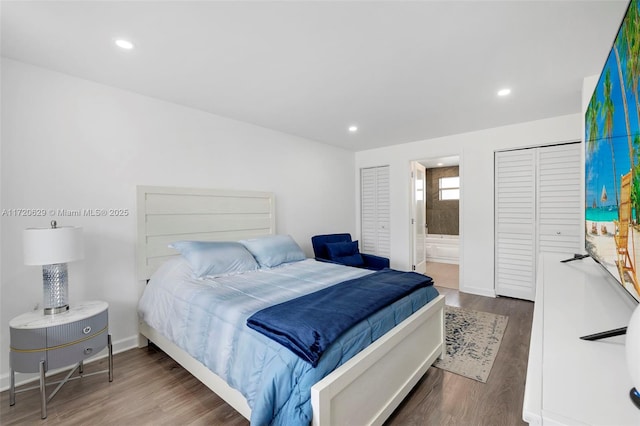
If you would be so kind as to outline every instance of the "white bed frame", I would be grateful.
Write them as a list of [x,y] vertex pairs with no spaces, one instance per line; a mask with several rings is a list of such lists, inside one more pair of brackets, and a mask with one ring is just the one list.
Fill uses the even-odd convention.
[[[391,414],[436,359],[444,354],[444,296],[439,296],[433,300],[326,377],[311,387],[311,397],[313,412],[313,425],[382,424]],[[139,186],[137,195],[138,245],[137,250],[139,279],[146,282],[160,263],[177,253],[166,247],[170,242],[183,239],[198,240],[222,240],[233,241],[254,236],[275,234],[275,199],[273,193],[184,188]],[[251,410],[244,396],[207,368],[144,322],[140,322],[141,345],[145,345],[147,339],[155,344],[228,403],[246,418],[250,420]]]

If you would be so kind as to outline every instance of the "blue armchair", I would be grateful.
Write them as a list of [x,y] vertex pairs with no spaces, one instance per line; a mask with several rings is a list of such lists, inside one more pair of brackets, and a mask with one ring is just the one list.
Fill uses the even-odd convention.
[[316,260],[341,264],[375,270],[385,269],[389,267],[390,263],[388,258],[368,254],[360,253],[358,247],[358,241],[352,241],[351,235],[347,233],[340,234],[315,235],[311,238]]

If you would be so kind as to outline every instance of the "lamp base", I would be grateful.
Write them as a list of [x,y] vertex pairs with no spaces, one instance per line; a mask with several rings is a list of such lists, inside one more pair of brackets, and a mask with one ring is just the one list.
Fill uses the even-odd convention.
[[60,264],[42,265],[43,275],[43,299],[44,315],[50,315],[68,311],[69,310],[68,299],[68,275],[66,262]]
[[637,408],[640,409],[640,393],[635,387],[631,389],[629,394],[632,401]]
[[63,306],[52,308],[45,308],[44,310],[44,314],[47,315],[53,315],[61,313],[66,312],[69,310],[69,305],[65,305]]

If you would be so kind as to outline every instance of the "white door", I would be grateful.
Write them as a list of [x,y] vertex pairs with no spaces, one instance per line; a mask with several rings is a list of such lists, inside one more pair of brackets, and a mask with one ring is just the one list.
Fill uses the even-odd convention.
[[551,252],[562,253],[569,257],[584,250],[583,220],[581,144],[576,143],[495,153],[495,286],[496,294],[530,300],[535,300],[538,252]]
[[420,273],[426,273],[426,168],[422,165],[416,162],[412,162],[411,167],[411,195],[412,215],[411,222],[413,245],[413,255],[412,260],[413,270]]
[[524,149],[515,151],[499,152],[495,153],[495,283],[496,293],[500,295],[530,300],[535,299],[536,245],[536,149]]
[[581,182],[583,171],[581,161],[581,143],[540,148],[538,154],[538,196],[537,201],[538,223],[538,251],[561,253],[568,257],[584,251],[584,223],[582,219],[583,209]]
[[361,169],[361,235],[360,248],[362,252],[389,258],[390,254],[390,231],[389,227],[390,219],[390,197],[389,166],[381,166],[379,167],[365,168]]

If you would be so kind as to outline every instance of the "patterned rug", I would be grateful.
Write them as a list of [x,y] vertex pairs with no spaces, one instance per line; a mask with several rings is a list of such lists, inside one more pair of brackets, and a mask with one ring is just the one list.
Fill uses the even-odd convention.
[[489,313],[465,309],[445,305],[446,353],[445,358],[435,361],[434,366],[481,382],[486,383],[497,353],[508,322],[508,317]]

